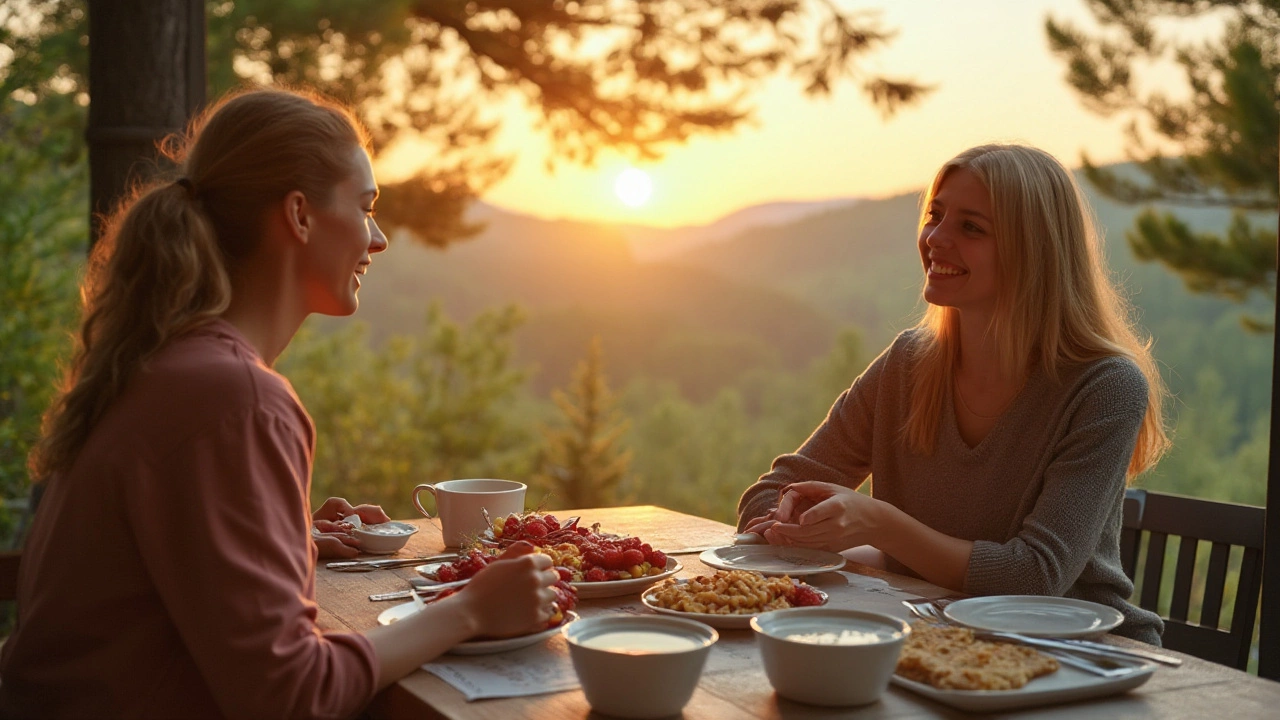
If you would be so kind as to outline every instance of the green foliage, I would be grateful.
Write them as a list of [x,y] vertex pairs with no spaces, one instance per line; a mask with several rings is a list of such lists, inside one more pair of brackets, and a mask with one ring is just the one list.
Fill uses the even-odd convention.
[[594,337],[588,346],[587,354],[575,371],[572,384],[566,389],[553,392],[552,399],[562,415],[562,426],[544,428],[544,453],[540,459],[538,472],[532,480],[534,486],[551,494],[551,506],[576,508],[605,507],[617,504],[616,489],[627,473],[632,456],[630,452],[620,449],[618,441],[628,427],[613,408],[613,399],[606,380],[602,344],[599,337]]
[[534,451],[531,432],[521,418],[519,393],[527,374],[509,367],[511,335],[521,321],[519,311],[511,307],[485,312],[464,328],[449,321],[433,305],[419,334],[394,338],[374,350],[367,341],[367,326],[354,322],[331,334],[321,334],[308,327],[295,339],[280,364],[280,371],[289,377],[314,420],[317,431],[317,451],[311,500],[316,504],[333,495],[382,504],[394,517],[414,513],[408,497],[413,484],[465,477],[520,477],[528,475]]
[[[1275,217],[1280,184],[1280,4],[1250,0],[1089,0],[1088,4],[1103,28],[1103,34],[1094,38],[1069,25],[1049,19],[1046,28],[1051,49],[1069,64],[1068,81],[1088,107],[1102,114],[1124,113],[1133,117],[1130,151],[1146,181],[1084,162],[1087,177],[1103,194],[1126,203],[1168,202],[1186,206],[1228,207],[1237,210],[1226,233],[1191,233],[1174,215],[1147,210],[1127,236],[1137,257],[1159,261],[1181,276],[1193,292],[1211,293],[1242,302],[1255,292],[1275,299],[1276,240],[1270,222],[1254,228],[1243,211],[1266,211]],[[1156,23],[1193,14],[1211,8],[1225,12],[1230,21],[1222,38],[1201,46],[1179,45],[1160,39]],[[1171,58],[1182,66],[1191,93],[1181,102],[1159,93],[1142,93],[1134,79],[1133,65]],[[1269,321],[1246,316],[1245,326],[1256,331],[1270,329]],[[1161,143],[1149,144],[1139,120]]]
[[[59,363],[70,352],[70,329],[74,327],[78,310],[76,287],[84,262],[83,250],[87,241],[87,173],[79,141],[78,111],[70,97],[53,95],[30,107],[11,98],[0,98],[0,134],[7,138],[0,146],[0,256],[5,259],[0,265],[0,351],[0,498],[25,497],[28,487],[26,456],[39,436],[41,417],[52,396],[59,373]],[[0,538],[7,538],[10,526],[6,511],[0,505]]]

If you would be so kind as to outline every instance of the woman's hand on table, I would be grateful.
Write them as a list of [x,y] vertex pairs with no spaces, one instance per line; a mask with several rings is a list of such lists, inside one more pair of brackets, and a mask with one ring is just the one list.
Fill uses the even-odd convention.
[[787,523],[794,524],[798,522],[798,517],[814,505],[816,501],[800,493],[790,492],[793,485],[782,488],[778,505],[762,515],[748,522],[743,531],[745,533],[753,533],[768,537],[766,531],[779,523]]
[[359,543],[351,534],[351,524],[341,522],[343,518],[356,514],[364,524],[387,523],[390,519],[380,506],[368,504],[353,506],[344,498],[330,497],[313,514],[313,539],[319,552],[319,559],[352,558],[359,554]]
[[552,587],[559,579],[559,573],[552,568],[550,556],[540,553],[528,542],[520,541],[509,547],[499,558],[478,572],[458,594],[470,611],[477,634],[498,637],[518,635],[545,627],[553,614],[556,594]]
[[882,502],[840,485],[822,482],[799,482],[787,487],[775,513],[776,521],[762,533],[771,544],[797,546],[838,552],[857,545],[873,545],[881,517]]

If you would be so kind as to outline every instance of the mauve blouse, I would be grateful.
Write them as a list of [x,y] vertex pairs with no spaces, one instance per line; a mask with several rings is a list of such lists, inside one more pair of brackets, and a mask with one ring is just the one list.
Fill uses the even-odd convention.
[[0,652],[0,717],[345,718],[358,712],[373,696],[378,673],[374,649],[363,635],[321,632],[316,626],[315,549],[310,537],[309,489],[314,445],[314,426],[285,378],[271,370],[231,324],[219,320],[168,344],[135,376],[93,431],[69,472],[51,479],[31,527],[20,572],[17,628]]

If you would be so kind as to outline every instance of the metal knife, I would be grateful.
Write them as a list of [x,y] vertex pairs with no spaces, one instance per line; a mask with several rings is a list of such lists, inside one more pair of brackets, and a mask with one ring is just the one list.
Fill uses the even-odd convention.
[[440,561],[456,559],[457,553],[447,553],[438,555],[409,558],[387,558],[358,561],[341,561],[327,563],[325,568],[341,572],[364,572],[381,569],[390,569]]

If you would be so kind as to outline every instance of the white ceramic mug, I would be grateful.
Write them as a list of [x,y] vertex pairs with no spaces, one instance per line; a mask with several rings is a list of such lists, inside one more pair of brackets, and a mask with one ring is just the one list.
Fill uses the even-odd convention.
[[486,511],[492,520],[513,513],[523,512],[527,485],[515,481],[496,479],[459,479],[430,484],[420,484],[415,487],[411,496],[414,506],[427,518],[434,517],[420,504],[419,493],[425,490],[433,495],[445,545],[449,547],[459,547],[466,539],[478,536],[488,528],[484,515]]

